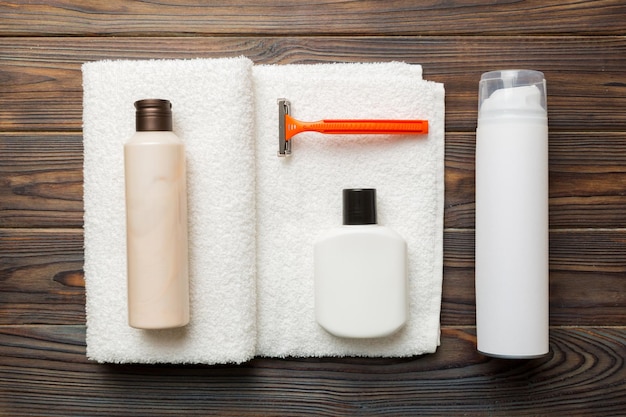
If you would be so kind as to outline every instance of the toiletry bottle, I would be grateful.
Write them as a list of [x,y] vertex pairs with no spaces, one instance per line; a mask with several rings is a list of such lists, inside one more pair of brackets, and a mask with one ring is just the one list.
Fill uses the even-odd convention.
[[477,348],[480,352],[492,356],[510,358],[533,358],[549,352],[549,265],[548,242],[549,234],[548,203],[548,133],[545,78],[541,72],[527,70],[490,71],[482,75],[479,87],[479,107],[476,137],[476,226],[475,269]]
[[124,146],[126,199],[128,309],[129,326],[142,329],[159,329],[185,326],[189,320],[189,300],[186,179],[185,152],[184,144],[172,131],[171,103],[167,100],[147,99],[136,102],[136,132]]
[[377,224],[376,215],[376,189],[343,189],[343,226],[330,231],[325,234],[316,241],[314,251],[315,303],[316,321],[327,331],[335,336],[355,338],[372,338],[390,335],[402,327],[407,320],[408,310],[407,287],[407,250],[406,243],[402,237],[390,229]]

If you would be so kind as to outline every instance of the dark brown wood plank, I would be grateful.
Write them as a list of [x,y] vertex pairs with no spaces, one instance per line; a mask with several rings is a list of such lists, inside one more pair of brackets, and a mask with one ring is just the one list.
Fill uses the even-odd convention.
[[85,359],[84,326],[54,326],[10,327],[2,326],[0,330],[0,406],[6,415],[19,416],[27,407],[28,413],[55,416],[81,415],[116,416],[121,415],[150,416],[166,414],[244,416],[268,415],[272,416],[295,415],[333,416],[354,415],[393,415],[472,416],[551,415],[602,416],[621,415],[626,397],[626,369],[623,356],[626,328],[589,328],[551,329],[551,353],[543,358],[525,361],[510,361],[485,357],[476,352],[473,329],[443,328],[441,345],[437,353],[421,357],[398,359],[355,358],[257,359],[240,366],[179,366],[99,365]]
[[[0,227],[81,227],[83,222],[82,187],[82,139],[79,132],[62,134],[44,133],[7,133],[0,135]],[[550,134],[550,220],[552,228],[601,228],[622,227],[626,221],[626,133],[557,133]],[[475,135],[471,133],[448,133],[446,139],[446,171],[445,224],[447,228],[474,228],[474,173]]]
[[[27,324],[80,324],[84,323],[83,237],[81,229],[0,229],[0,324],[22,325]],[[626,231],[622,230],[553,230],[550,235],[551,285],[551,325],[576,326],[599,325],[618,326],[626,324]],[[444,288],[442,300],[442,322],[444,326],[474,325],[474,233],[470,230],[447,230],[444,235]]]
[[623,34],[626,7],[620,0],[611,0],[588,2],[574,1],[540,0],[487,2],[483,1],[447,2],[434,1],[420,2],[397,0],[380,2],[370,1],[315,0],[306,2],[280,1],[252,1],[248,0],[199,2],[193,1],[167,2],[110,0],[105,2],[91,1],[74,2],[70,1],[41,2],[19,1],[0,2],[0,34],[6,36],[41,35],[161,35],[165,33],[181,35],[198,34],[210,35],[225,34],[253,35],[262,33],[287,35],[336,34],[370,35],[379,34],[429,35],[440,34],[594,34]]
[[83,222],[82,186],[83,178],[83,153],[82,138],[79,134],[65,135],[43,133],[35,135],[13,134],[0,134],[0,227],[81,227]]
[[85,312],[84,305],[85,301],[83,269],[83,235],[81,229],[0,229],[0,323],[5,324],[80,324],[84,323]]
[[471,131],[475,130],[478,82],[482,72],[507,67],[540,69],[545,72],[548,81],[550,126],[553,131],[589,132],[626,130],[626,112],[614,111],[626,107],[626,82],[623,77],[626,66],[626,39],[622,37],[575,37],[571,36],[525,37],[443,37],[347,37],[247,38],[224,37],[202,38],[0,38],[0,77],[3,81],[0,112],[0,131],[35,130],[51,131],[80,130],[82,114],[82,81],[80,66],[85,61],[109,59],[189,58],[199,57],[248,56],[258,64],[382,61],[398,60],[423,64],[425,78],[444,83],[446,88],[446,131]]

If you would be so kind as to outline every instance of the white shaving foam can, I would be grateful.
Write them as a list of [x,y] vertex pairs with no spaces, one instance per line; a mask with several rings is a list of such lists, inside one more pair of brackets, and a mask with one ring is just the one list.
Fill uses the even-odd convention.
[[541,356],[549,352],[549,229],[548,206],[548,130],[545,80],[542,72],[527,70],[504,70],[483,73],[479,86],[479,106],[476,136],[476,233],[475,272],[477,347],[480,352],[490,356],[510,358],[531,358]]

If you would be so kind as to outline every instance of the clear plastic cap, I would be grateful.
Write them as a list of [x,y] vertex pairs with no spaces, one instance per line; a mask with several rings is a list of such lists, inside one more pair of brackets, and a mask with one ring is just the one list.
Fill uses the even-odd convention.
[[514,116],[525,117],[547,117],[546,83],[543,72],[531,70],[501,70],[483,73],[479,85],[479,118],[506,117]]

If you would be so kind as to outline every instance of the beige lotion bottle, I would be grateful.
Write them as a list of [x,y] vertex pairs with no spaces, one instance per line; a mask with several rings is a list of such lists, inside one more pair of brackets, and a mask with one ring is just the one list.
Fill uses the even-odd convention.
[[130,326],[141,329],[161,329],[185,326],[189,321],[189,297],[186,178],[185,148],[183,143],[172,131],[171,103],[167,100],[146,99],[135,102],[136,112],[136,132],[124,146],[126,211],[127,248],[128,318]]
[[405,323],[408,315],[407,283],[407,246],[405,241],[399,234],[388,228],[377,224],[376,213],[376,189],[343,189],[343,226],[331,230],[324,234],[316,241],[314,249],[315,309],[316,321],[328,332],[336,336],[351,338],[374,338],[388,336],[400,329]]

